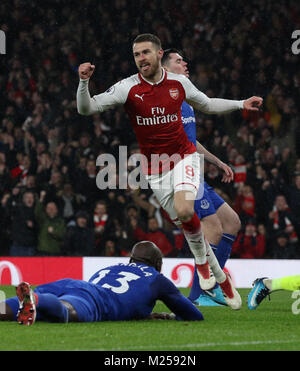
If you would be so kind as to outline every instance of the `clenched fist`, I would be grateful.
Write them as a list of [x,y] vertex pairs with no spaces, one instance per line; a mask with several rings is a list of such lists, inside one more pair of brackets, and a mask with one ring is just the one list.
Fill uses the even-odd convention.
[[92,63],[86,62],[87,63],[80,64],[78,71],[80,79],[89,79],[92,75],[95,69],[95,65],[90,64]]
[[254,111],[259,111],[263,103],[263,98],[259,97],[253,96],[244,101],[244,106],[243,108],[247,110]]

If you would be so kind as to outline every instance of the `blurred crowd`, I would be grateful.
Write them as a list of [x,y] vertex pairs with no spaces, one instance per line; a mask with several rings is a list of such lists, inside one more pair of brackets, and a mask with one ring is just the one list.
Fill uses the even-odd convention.
[[113,189],[101,191],[95,183],[99,170],[96,161],[99,154],[111,153],[118,159],[119,145],[128,146],[128,156],[138,151],[134,134],[123,107],[89,117],[79,116],[76,109],[77,72],[78,64],[89,61],[97,66],[90,84],[91,95],[100,93],[117,81],[136,72],[131,49],[131,42],[138,33],[150,32],[159,36],[164,48],[175,47],[181,50],[189,64],[190,78],[199,89],[211,97],[242,99],[255,95],[264,97],[264,108],[258,113],[238,112],[224,116],[208,116],[196,111],[198,140],[210,151],[233,167],[235,174],[234,182],[228,185],[221,182],[222,177],[217,167],[206,163],[206,180],[238,213],[242,222],[242,228],[232,248],[232,258],[300,258],[300,84],[299,55],[293,55],[291,48],[293,30],[300,29],[300,4],[296,1],[245,1],[189,0],[134,1],[116,0],[45,0],[42,5],[37,1],[12,0],[0,3],[0,13],[6,15],[0,27],[6,34],[7,53],[0,56],[0,241],[0,255],[127,256],[134,242],[147,239],[154,241],[162,250],[165,256],[191,256],[181,231],[170,223],[150,190]]

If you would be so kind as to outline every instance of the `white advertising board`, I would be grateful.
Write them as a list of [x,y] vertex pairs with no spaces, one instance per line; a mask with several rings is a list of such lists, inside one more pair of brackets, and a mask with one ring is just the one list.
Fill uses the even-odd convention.
[[[248,259],[229,259],[226,264],[226,268],[229,272],[236,287],[239,288],[250,288],[253,282],[256,278],[265,277],[276,278],[289,275],[300,274],[300,260]],[[194,268],[194,263],[193,259],[165,258],[163,261],[162,273],[167,277],[172,280],[177,287],[190,287],[192,283]],[[128,263],[129,259],[121,257],[119,258],[97,257],[85,257],[83,260],[83,279],[88,280],[97,270],[120,263]]]

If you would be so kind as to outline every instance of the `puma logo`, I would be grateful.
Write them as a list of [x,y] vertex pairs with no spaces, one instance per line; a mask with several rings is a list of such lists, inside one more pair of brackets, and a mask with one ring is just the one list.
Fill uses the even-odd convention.
[[141,96],[137,94],[135,94],[135,97],[140,98],[143,102],[143,98],[144,94],[141,95]]

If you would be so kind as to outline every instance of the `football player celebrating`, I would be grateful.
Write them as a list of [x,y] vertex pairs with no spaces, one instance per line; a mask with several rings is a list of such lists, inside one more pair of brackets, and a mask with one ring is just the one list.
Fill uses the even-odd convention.
[[[194,202],[199,188],[200,170],[199,155],[194,144],[189,141],[182,125],[181,110],[181,103],[185,100],[195,108],[209,114],[215,114],[227,113],[244,108],[250,110],[258,110],[262,103],[262,97],[253,97],[242,101],[213,98],[209,98],[201,92],[184,76],[167,72],[162,68],[161,63],[163,52],[160,40],[153,34],[143,34],[136,37],[133,43],[133,55],[139,73],[131,76],[112,86],[107,92],[91,97],[89,93],[88,82],[95,69],[95,65],[88,63],[81,64],[78,69],[80,80],[77,92],[77,108],[79,113],[85,115],[91,115],[97,112],[101,112],[119,105],[124,105],[136,135],[142,154],[147,161],[144,165],[145,176],[161,206],[168,212],[172,220],[179,220],[190,248],[195,258],[195,262],[199,276],[200,285],[202,289],[212,289],[216,282],[222,283],[228,297],[232,296],[233,287],[228,276],[226,276],[218,264],[210,247],[205,239],[200,226],[200,220],[194,209]],[[240,307],[240,298],[237,292],[238,297],[232,297],[232,307]],[[214,275],[210,274],[209,264]]]
[[[238,216],[234,210],[204,181],[203,197],[195,199],[194,208],[201,221],[202,229],[205,236],[213,249],[221,268],[224,268],[226,262],[230,256],[232,245],[240,228],[240,221]],[[182,104],[181,111],[183,125],[188,138],[197,147],[197,152],[203,155],[205,160],[216,165],[223,173],[222,181],[227,182],[231,182],[234,176],[231,168],[203,147],[196,139],[196,121],[194,112],[192,107],[184,101]],[[222,304],[226,304],[222,293],[219,289],[213,289],[212,296],[208,296],[200,289],[197,271],[195,268],[193,283],[189,297],[194,302],[200,305],[214,305],[215,302]],[[168,71],[189,77],[189,72],[187,63],[177,49],[172,48],[165,50],[162,60],[162,66]],[[208,291],[206,293],[210,294],[212,292]]]
[[[6,308],[5,313],[0,313],[0,320],[14,320],[23,325],[32,325],[37,320],[51,322],[87,322],[137,320],[149,318],[187,320],[204,320],[201,312],[185,297],[179,291],[172,282],[160,273],[162,265],[162,254],[159,248],[153,243],[149,241],[142,241],[134,245],[130,257],[129,264],[120,264],[104,268],[95,273],[88,282],[74,279],[64,279],[38,286],[33,291],[28,283],[24,282],[20,283],[16,289],[17,296],[6,300]],[[151,314],[157,300],[161,300],[171,311],[171,314]]]

